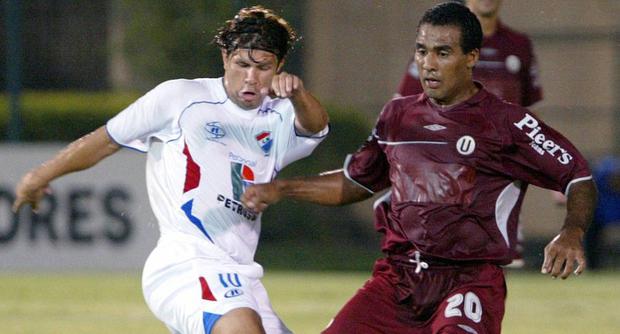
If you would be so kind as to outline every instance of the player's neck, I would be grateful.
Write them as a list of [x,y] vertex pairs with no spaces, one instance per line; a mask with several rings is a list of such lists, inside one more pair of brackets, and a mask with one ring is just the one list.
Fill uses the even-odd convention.
[[430,101],[437,106],[444,110],[449,109],[455,106],[468,100],[478,93],[480,86],[476,85],[474,81],[470,80],[460,89],[460,93],[447,100],[438,100],[434,98],[430,98]]
[[496,32],[499,25],[499,20],[498,16],[491,16],[489,17],[479,17],[479,21],[480,21],[483,33],[485,37],[491,36]]

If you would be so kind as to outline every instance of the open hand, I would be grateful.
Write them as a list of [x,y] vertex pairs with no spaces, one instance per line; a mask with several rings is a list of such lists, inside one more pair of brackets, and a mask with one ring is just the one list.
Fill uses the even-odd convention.
[[[549,274],[554,278],[559,276],[563,279],[568,278],[572,272],[576,275],[582,274],[586,267],[586,262],[582,243],[583,231],[578,228],[572,229],[564,230],[551,241],[544,249],[544,262],[540,271],[544,274]],[[575,269],[575,263],[577,263],[577,267]]]

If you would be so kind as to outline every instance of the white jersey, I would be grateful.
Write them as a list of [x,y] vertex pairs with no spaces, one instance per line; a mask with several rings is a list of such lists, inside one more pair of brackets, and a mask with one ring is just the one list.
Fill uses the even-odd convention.
[[176,261],[196,257],[217,258],[239,264],[253,264],[261,227],[260,215],[246,209],[240,202],[240,197],[248,185],[269,182],[288,164],[310,154],[328,132],[327,128],[312,137],[296,134],[294,123],[295,117],[293,106],[289,99],[265,99],[259,108],[250,111],[240,108],[227,97],[221,77],[216,79],[175,80],[164,82],[143,96],[108,122],[107,130],[111,138],[121,145],[148,153],[146,174],[149,199],[160,228],[161,239],[174,240],[184,243],[183,254],[170,254]]

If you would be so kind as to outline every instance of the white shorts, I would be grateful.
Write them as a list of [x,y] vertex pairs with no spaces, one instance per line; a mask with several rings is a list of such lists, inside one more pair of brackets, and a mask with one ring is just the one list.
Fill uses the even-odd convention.
[[185,247],[176,243],[164,243],[160,242],[147,259],[143,273],[142,283],[145,300],[151,310],[173,333],[186,334],[210,334],[213,325],[223,314],[236,308],[247,307],[253,309],[261,316],[263,325],[267,334],[279,334],[292,333],[283,323],[273,310],[266,291],[259,279],[262,275],[262,268],[258,265],[241,265],[215,259],[197,257],[181,260],[180,252]]

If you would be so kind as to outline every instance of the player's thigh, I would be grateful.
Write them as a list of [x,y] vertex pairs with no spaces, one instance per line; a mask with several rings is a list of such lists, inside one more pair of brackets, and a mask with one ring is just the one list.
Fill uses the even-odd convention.
[[408,328],[408,323],[400,321],[402,314],[406,314],[407,311],[397,303],[394,297],[394,288],[386,279],[381,276],[375,276],[365,283],[363,287],[350,299],[336,315],[321,334],[334,334],[357,333],[372,334],[395,333],[400,333],[407,334],[413,332]]
[[266,289],[259,279],[246,279],[248,283],[243,283],[243,293],[252,296],[252,307],[242,307],[234,309],[228,311],[217,320],[212,328],[212,333],[216,334],[225,333],[248,333],[293,334],[284,324],[274,311],[271,305]]
[[261,318],[263,326],[266,332],[270,334],[292,334],[292,333],[283,322],[273,309],[267,292],[264,286],[260,280],[255,280],[253,283],[253,294],[258,306],[258,312]]
[[211,334],[265,334],[265,330],[263,328],[261,318],[257,312],[250,308],[238,308],[229,311],[220,317],[212,327]]
[[455,326],[450,326],[444,327],[437,332],[437,334],[474,334],[478,333],[475,329],[468,327],[466,327],[454,325]]
[[504,315],[505,307],[506,289],[503,274],[500,269],[489,268],[489,270],[496,270],[497,275],[487,275],[487,279],[479,284],[466,285],[456,289],[447,295],[438,308],[434,316],[432,323],[433,333],[442,334],[464,333],[479,334],[493,334],[500,333],[501,329],[501,323]]

